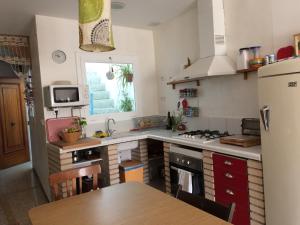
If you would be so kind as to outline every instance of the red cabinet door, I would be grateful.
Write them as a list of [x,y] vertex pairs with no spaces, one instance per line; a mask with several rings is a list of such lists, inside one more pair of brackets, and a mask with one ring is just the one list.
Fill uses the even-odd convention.
[[213,157],[213,162],[214,166],[217,166],[228,170],[232,172],[243,174],[247,174],[247,164],[246,160],[242,160],[237,158],[218,154],[214,154]]
[[231,170],[216,166],[214,168],[214,174],[215,180],[219,185],[225,184],[230,187],[234,187],[236,189],[247,190],[248,188],[248,178],[247,174],[243,174],[235,172],[234,172]]
[[250,225],[250,215],[249,198],[248,183],[247,164],[245,160],[240,159],[226,156],[218,154],[213,154],[213,162],[215,189],[215,194],[216,202],[226,205],[231,203],[235,203],[236,207],[232,223],[235,225]]

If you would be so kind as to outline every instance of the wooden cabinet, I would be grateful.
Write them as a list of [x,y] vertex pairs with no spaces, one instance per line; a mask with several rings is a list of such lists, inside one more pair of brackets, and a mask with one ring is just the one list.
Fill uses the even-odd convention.
[[0,168],[4,168],[24,162],[29,160],[28,151],[28,145],[26,124],[25,111],[25,106],[23,94],[23,90],[24,90],[22,81],[17,79],[5,80],[0,80],[0,145],[1,146],[0,153]]
[[245,160],[218,154],[213,154],[213,168],[214,176],[215,194],[215,198],[216,202],[227,205],[231,203],[236,203],[236,207],[233,219],[233,225],[250,225],[250,216],[249,197],[248,182],[247,165],[247,161]]

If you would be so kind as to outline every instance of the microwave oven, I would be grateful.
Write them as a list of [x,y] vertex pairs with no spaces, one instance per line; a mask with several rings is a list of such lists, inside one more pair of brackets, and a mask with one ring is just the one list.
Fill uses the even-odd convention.
[[89,104],[89,93],[88,86],[84,85],[85,86],[77,85],[51,85],[44,88],[45,104],[46,107],[50,108],[65,107],[69,107],[84,106]]

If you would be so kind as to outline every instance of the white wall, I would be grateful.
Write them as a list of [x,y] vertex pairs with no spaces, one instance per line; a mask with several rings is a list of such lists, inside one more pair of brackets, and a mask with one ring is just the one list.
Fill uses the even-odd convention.
[[293,35],[300,33],[299,16],[300,0],[271,0],[272,4],[272,13],[273,29],[274,49],[276,50],[282,47],[290,45],[294,45]]
[[[78,29],[78,21],[37,15],[33,24],[33,30],[31,34],[31,40],[33,68],[33,80],[35,100],[35,108],[36,114],[32,125],[33,133],[33,165],[39,176],[45,191],[49,195],[48,178],[48,161],[46,145],[45,120],[49,118],[55,118],[55,114],[47,110],[43,105],[43,96],[42,87],[49,85],[56,81],[63,80],[70,81],[74,84],[78,83],[80,71],[77,71],[77,55],[82,52],[79,48]],[[111,53],[114,55],[134,56],[138,62],[138,77],[136,85],[136,91],[141,100],[139,103],[140,109],[138,116],[144,116],[158,114],[158,92],[155,59],[153,35],[152,31],[115,26],[113,27],[116,50]],[[66,62],[62,64],[57,64],[52,61],[52,52],[59,49],[63,50],[67,56]],[[116,130],[120,131],[127,131],[133,127],[132,120],[117,122]],[[88,134],[90,135],[96,130],[104,129],[104,123],[95,123],[88,125]],[[70,109],[64,109],[59,111],[59,116],[71,116]],[[75,110],[73,115],[80,115],[79,110]]]
[[33,93],[34,101],[34,117],[29,117],[30,128],[31,132],[31,138],[32,160],[33,168],[34,168],[40,180],[42,185],[45,192],[49,195],[50,191],[48,183],[48,175],[49,173],[47,163],[48,158],[46,148],[46,138],[45,127],[43,126],[44,118],[42,90],[41,76],[39,60],[38,42],[36,32],[36,24],[34,19],[32,24],[32,28],[30,36],[30,41],[32,64],[32,83],[34,91]]
[[[55,81],[62,80],[70,81],[75,84],[78,83],[78,79],[81,75],[79,70],[77,70],[77,66],[76,55],[83,53],[78,47],[79,43],[78,34],[78,21],[65,19],[42,16],[36,16],[37,26],[37,32],[39,47],[39,56],[41,72],[41,78],[42,86],[46,86],[51,84]],[[116,50],[110,53],[113,57],[114,55],[127,56],[133,56],[137,58],[138,66],[138,71],[135,90],[137,95],[142,100],[137,103],[140,109],[138,116],[144,116],[158,114],[158,107],[157,103],[158,95],[157,78],[156,74],[153,35],[152,31],[115,26],[113,28]],[[67,61],[62,64],[57,64],[52,61],[51,56],[52,52],[58,49],[63,50],[67,56]],[[132,124],[124,120],[118,128],[126,131],[132,128]],[[104,129],[103,123],[99,123],[88,126],[88,130],[94,131],[96,129]],[[49,112],[45,107],[45,119],[50,118],[55,116],[53,112]],[[70,110],[61,110],[59,113],[60,116],[70,116]],[[93,53],[97,56],[109,55],[109,53]],[[76,115],[79,113],[75,111]]]
[[[297,9],[300,5],[300,1],[292,0],[283,1],[277,0],[267,0],[263,1],[257,0],[224,0],[227,50],[228,55],[235,61],[239,48],[256,45],[262,45],[261,55],[274,53],[279,47],[283,47],[289,44],[293,44],[292,35],[300,31],[298,24],[296,22]],[[258,117],[257,84],[257,77],[256,73],[251,73],[247,81],[243,80],[243,76],[241,75],[213,78],[201,81],[201,86],[198,88],[200,95],[197,102],[191,102],[191,104],[199,104],[201,114],[199,119],[188,120],[191,129],[200,128],[204,128],[228,130],[236,134],[240,129],[240,119],[246,117]],[[186,58],[189,57],[194,61],[199,57],[199,41],[197,17],[197,10],[195,6],[194,8],[174,19],[156,28],[154,32],[154,37],[156,50],[157,70],[159,78],[160,96],[160,113],[164,114],[175,109],[179,96],[179,89],[187,87],[196,87],[189,84],[179,85],[175,91],[170,87],[165,86],[170,78],[178,74],[182,69],[182,65],[186,63]]]

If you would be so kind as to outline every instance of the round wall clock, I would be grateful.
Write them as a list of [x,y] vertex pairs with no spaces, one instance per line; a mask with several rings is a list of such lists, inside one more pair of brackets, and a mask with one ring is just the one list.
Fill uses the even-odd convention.
[[66,60],[66,56],[65,52],[64,52],[61,50],[57,50],[52,53],[52,57],[53,61],[59,64],[61,64],[65,62]]

